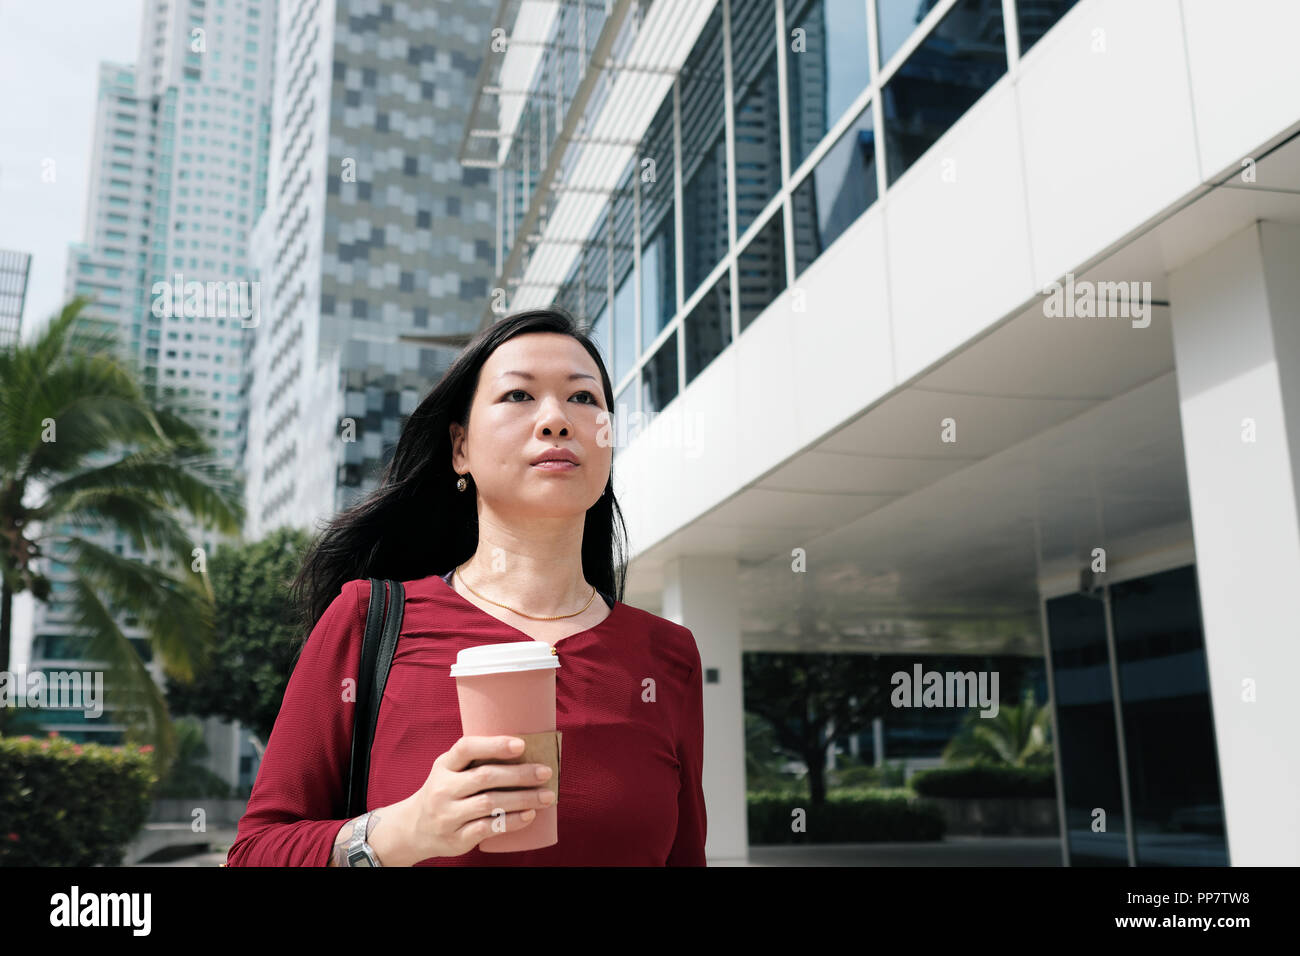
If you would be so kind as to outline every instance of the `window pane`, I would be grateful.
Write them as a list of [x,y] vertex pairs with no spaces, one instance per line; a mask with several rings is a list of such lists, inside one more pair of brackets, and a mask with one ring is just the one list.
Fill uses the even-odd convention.
[[881,67],[885,66],[893,55],[897,52],[923,19],[937,4],[940,0],[877,0],[877,16]]
[[612,263],[616,292],[613,315],[614,329],[614,365],[611,370],[615,383],[636,363],[635,316],[635,301],[636,289],[633,272],[635,217],[633,179],[636,168],[636,159],[632,158],[611,197]]
[[1077,0],[1018,0],[1017,9],[1021,55],[1027,51],[1067,12],[1074,6]]
[[889,183],[893,183],[1005,73],[1007,66],[1000,4],[990,4],[985,0],[962,0],[934,29],[885,87],[883,100]]
[[676,288],[674,192],[673,104],[670,91],[650,125],[640,150],[639,183],[641,210],[642,260],[642,348],[647,348],[676,312]]
[[647,362],[643,368],[641,377],[642,385],[642,413],[648,414],[660,411],[676,396],[678,388],[677,334],[675,330],[665,341],[659,350]]
[[779,109],[776,54],[772,54],[752,84],[738,97],[735,122],[736,194],[737,234],[741,234],[757,217],[780,188],[781,180]]
[[613,318],[614,324],[614,365],[612,371],[613,382],[617,383],[632,369],[636,361],[635,316],[635,294],[636,288],[633,271],[629,268],[618,287],[614,300]]
[[1207,666],[1194,567],[1188,566],[1112,585],[1112,609],[1137,866],[1228,866],[1228,860]]
[[724,106],[722,6],[719,2],[714,8],[709,20],[681,72],[681,107],[684,235],[683,262],[685,295],[689,297],[724,255],[728,247],[727,179]]
[[730,286],[729,272],[724,271],[714,284],[685,319],[686,367],[686,385],[690,383],[731,341]]
[[788,89],[790,124],[791,170],[796,169],[869,82],[869,70],[866,5],[862,0],[817,0],[810,4],[787,2],[787,8],[796,19],[786,17],[790,37],[787,45]]
[[782,209],[778,208],[776,212],[737,258],[740,329],[742,333],[748,326],[786,287],[786,276],[783,219]]
[[662,223],[657,232],[642,247],[642,350],[648,349],[654,340],[675,314],[675,279],[673,273],[674,251],[674,229],[671,220]]
[[596,345],[607,368],[611,365],[610,357],[611,353],[609,340],[610,334],[610,310],[607,303],[600,312],[590,329],[589,334]]
[[[1069,595],[1046,601],[1057,718],[1055,744],[1059,751],[1070,859],[1072,866],[1127,866],[1128,856],[1119,771],[1118,744],[1103,602],[1080,595]],[[1094,831],[1093,809],[1106,808],[1105,831]]]
[[851,127],[841,136],[807,177],[792,194],[792,206],[795,242],[796,274],[800,274],[854,222],[877,198],[875,142],[871,108],[869,103]]
[[733,0],[730,6],[734,80],[737,235],[749,226],[781,187],[779,96],[774,3],[770,0]]
[[582,311],[583,318],[590,322],[607,307],[608,293],[608,209],[600,217],[583,252],[584,305]]

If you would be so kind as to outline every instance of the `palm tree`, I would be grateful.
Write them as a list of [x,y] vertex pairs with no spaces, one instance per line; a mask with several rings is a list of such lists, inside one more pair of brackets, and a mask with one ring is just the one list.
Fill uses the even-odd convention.
[[949,742],[942,755],[946,763],[976,762],[1014,767],[1027,767],[1051,762],[1053,753],[1050,738],[1050,712],[1048,706],[1036,706],[1034,694],[1030,688],[1018,706],[1001,706],[996,716],[987,719],[974,714],[967,718],[963,731]]
[[[87,300],[79,298],[67,305],[35,340],[0,353],[0,611],[0,671],[8,670],[13,596],[30,590],[35,600],[48,602],[52,588],[37,559],[53,558],[73,572],[67,602],[74,627],[88,636],[84,658],[105,663],[105,695],[130,727],[131,739],[152,744],[162,765],[169,765],[177,750],[163,694],[115,619],[122,610],[137,618],[167,675],[187,680],[204,661],[212,633],[212,592],[205,573],[195,570],[194,545],[177,516],[187,512],[199,525],[237,534],[244,516],[237,489],[179,403],[149,401],[131,370],[116,359],[116,342],[76,321]],[[91,539],[94,535],[115,531],[122,533],[147,559],[125,557]]]

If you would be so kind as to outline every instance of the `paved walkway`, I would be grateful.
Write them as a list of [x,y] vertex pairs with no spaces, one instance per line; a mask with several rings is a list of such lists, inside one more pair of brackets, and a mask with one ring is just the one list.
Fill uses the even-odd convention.
[[956,836],[933,842],[856,843],[795,846],[750,846],[749,851],[749,866],[910,866],[925,867],[960,866],[1062,866],[1062,857],[1059,837],[966,837]]
[[[1060,841],[1054,837],[949,837],[942,841],[922,843],[869,843],[796,846],[750,846],[748,866],[845,867],[868,866],[1061,866]],[[135,866],[217,866],[226,860],[226,851],[199,854],[163,863],[139,863]]]

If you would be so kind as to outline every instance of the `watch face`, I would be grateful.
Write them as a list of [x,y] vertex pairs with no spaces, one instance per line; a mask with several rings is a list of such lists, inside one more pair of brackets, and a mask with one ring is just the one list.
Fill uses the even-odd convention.
[[349,851],[348,860],[350,866],[357,867],[362,866],[371,868],[372,864],[369,856],[362,847],[358,847]]

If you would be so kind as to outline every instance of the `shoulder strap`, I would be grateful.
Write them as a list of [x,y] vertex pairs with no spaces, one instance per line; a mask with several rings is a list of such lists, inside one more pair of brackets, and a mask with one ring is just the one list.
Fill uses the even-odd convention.
[[[395,648],[402,625],[404,605],[404,589],[399,581],[371,579],[370,596],[357,680],[352,743],[346,794],[347,798],[346,816],[351,819],[365,810],[368,779],[369,759],[379,708]],[[375,600],[382,587],[384,598]]]

